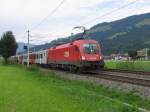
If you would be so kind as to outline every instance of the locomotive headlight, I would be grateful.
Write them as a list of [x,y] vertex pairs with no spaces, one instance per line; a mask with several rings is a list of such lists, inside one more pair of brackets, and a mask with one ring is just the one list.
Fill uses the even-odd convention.
[[100,56],[100,60],[102,60],[102,56]]
[[85,56],[82,56],[82,60],[85,60]]

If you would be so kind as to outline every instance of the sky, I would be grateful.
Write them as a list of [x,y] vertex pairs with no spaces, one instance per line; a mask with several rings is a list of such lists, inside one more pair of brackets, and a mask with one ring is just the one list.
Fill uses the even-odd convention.
[[[1,13],[0,22],[0,35],[7,31],[13,31],[14,34],[16,38],[17,42],[27,42],[27,30],[30,30],[30,43],[35,44],[41,44],[46,43],[58,38],[63,37],[69,36],[71,33],[75,33],[77,32],[71,29],[76,26],[83,26],[83,25],[87,28],[89,28],[99,23],[106,22],[114,21],[120,19],[133,15],[136,15],[150,12],[150,0],[136,0],[137,1],[137,2],[127,7],[120,10],[114,12],[103,17],[102,16],[108,13],[134,1],[136,1],[134,0],[64,0],[63,4],[58,8],[56,12],[49,16],[48,15],[63,1],[61,0],[0,0],[0,15]],[[47,17],[37,28],[36,26],[46,17]]]

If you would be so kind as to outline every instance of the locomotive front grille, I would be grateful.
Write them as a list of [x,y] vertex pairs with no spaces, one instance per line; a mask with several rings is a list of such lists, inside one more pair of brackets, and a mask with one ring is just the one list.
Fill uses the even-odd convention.
[[103,62],[99,61],[93,61],[95,62],[89,61],[82,61],[82,65],[86,67],[86,66],[89,67],[102,65],[100,64]]

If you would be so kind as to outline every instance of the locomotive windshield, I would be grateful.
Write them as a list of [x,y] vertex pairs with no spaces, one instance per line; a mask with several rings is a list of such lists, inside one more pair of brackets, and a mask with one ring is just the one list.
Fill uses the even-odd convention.
[[86,54],[98,54],[99,53],[99,49],[97,44],[93,44],[89,43],[91,44],[85,44],[83,45],[84,51]]

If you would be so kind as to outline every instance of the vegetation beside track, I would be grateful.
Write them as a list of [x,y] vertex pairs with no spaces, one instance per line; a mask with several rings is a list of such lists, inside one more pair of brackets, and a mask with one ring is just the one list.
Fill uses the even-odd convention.
[[[137,107],[141,107],[150,110],[150,100],[145,100],[138,96],[133,94],[133,92],[128,93],[124,93],[116,90],[109,90],[109,89],[102,86],[95,86],[95,85],[78,81],[71,81],[60,78],[54,75],[54,73],[50,72],[42,72],[35,67],[31,67],[30,69],[26,69],[22,67],[15,65],[0,65],[0,112],[138,112]],[[134,105],[134,108],[129,107],[124,105],[122,102],[125,102]]]
[[3,60],[1,56],[0,57],[0,65],[1,65]]
[[105,68],[110,69],[117,69],[124,70],[139,71],[143,71],[150,72],[150,61],[105,61]]

